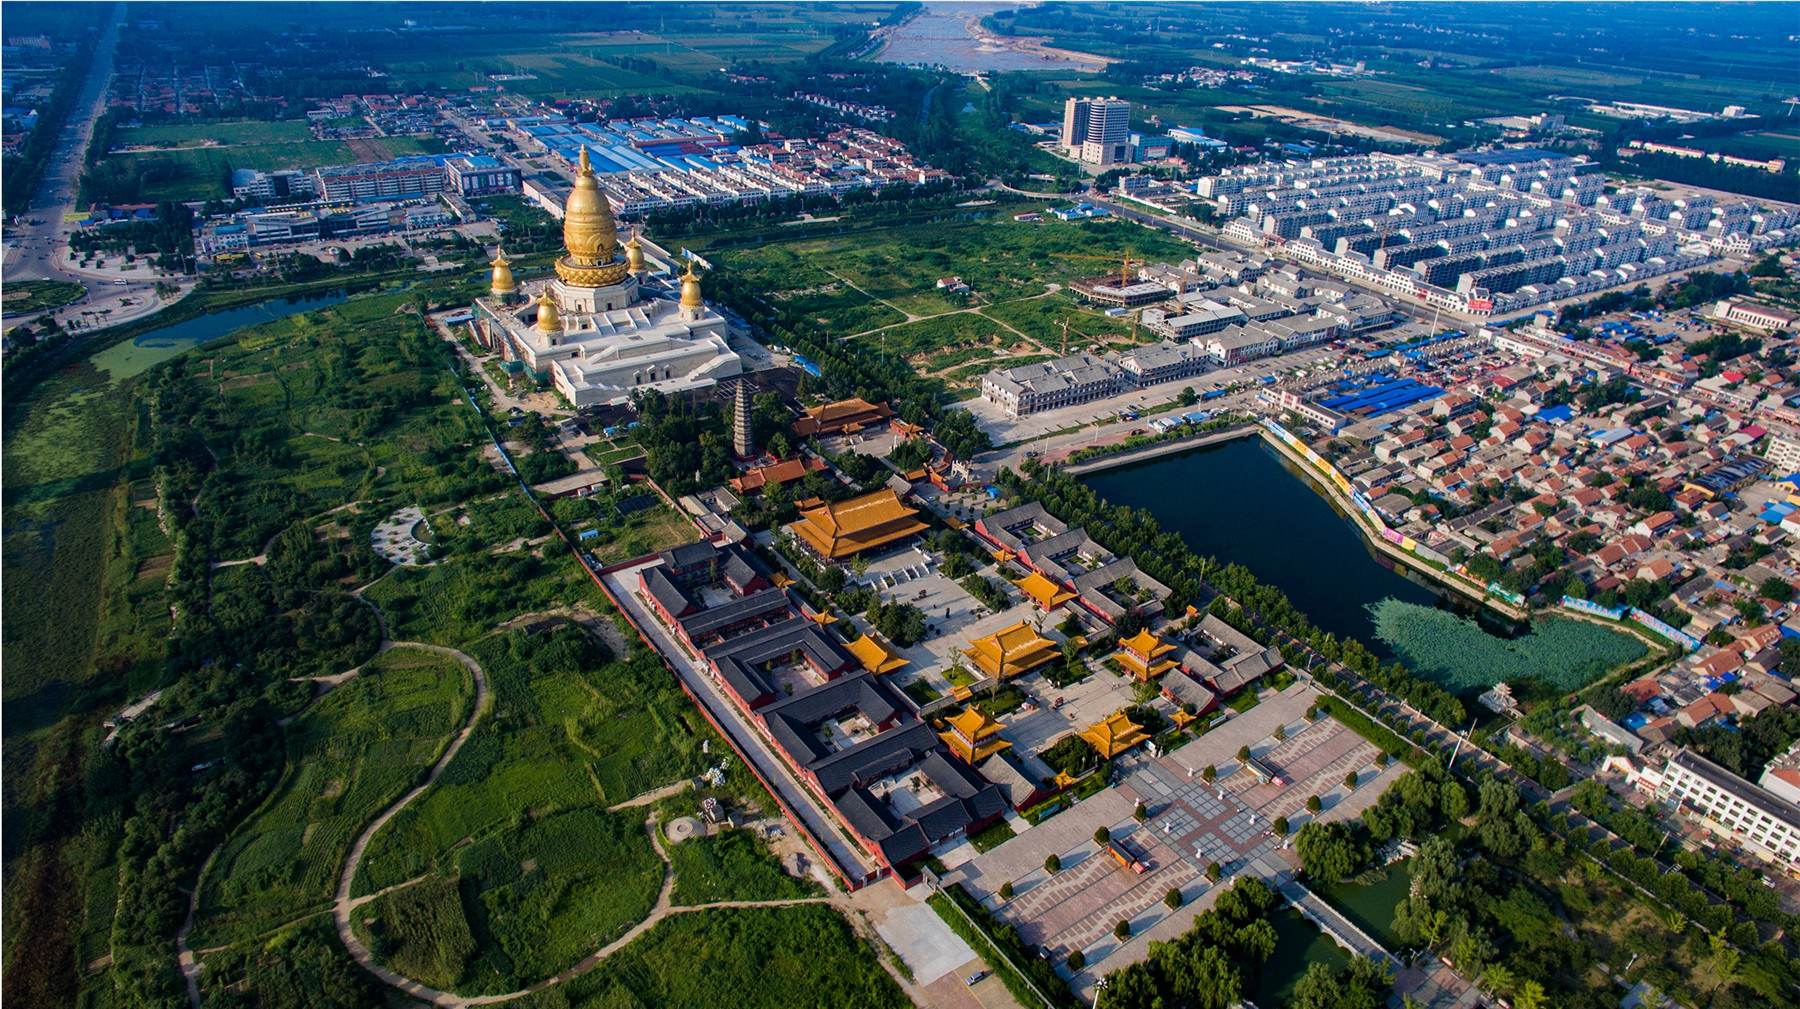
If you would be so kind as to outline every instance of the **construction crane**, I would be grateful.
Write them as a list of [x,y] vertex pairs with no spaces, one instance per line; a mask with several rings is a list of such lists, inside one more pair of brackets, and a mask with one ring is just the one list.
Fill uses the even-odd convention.
[[1057,258],[1079,259],[1112,262],[1117,262],[1121,263],[1120,280],[1121,287],[1127,286],[1131,283],[1130,278],[1130,271],[1133,265],[1141,266],[1145,265],[1146,261],[1132,258],[1128,249],[1124,256],[1098,256],[1082,254],[1052,253]]

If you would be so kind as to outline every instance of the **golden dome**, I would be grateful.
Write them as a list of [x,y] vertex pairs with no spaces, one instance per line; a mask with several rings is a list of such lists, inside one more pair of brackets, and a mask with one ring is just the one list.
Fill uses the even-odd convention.
[[626,243],[626,259],[630,273],[641,273],[646,271],[645,258],[643,254],[641,241],[634,230],[632,238]]
[[503,250],[497,250],[496,258],[491,262],[492,272],[491,291],[497,294],[513,292],[516,288],[516,283],[510,268],[510,263],[504,255]]
[[692,309],[702,308],[704,304],[702,294],[699,275],[695,274],[692,261],[690,261],[687,270],[682,276],[682,291],[679,305],[683,308]]
[[564,222],[564,243],[570,259],[575,266],[590,267],[611,262],[617,246],[616,227],[608,201],[600,190],[585,145],[579,154],[579,170],[575,184],[565,203]]
[[536,303],[538,307],[537,326],[539,331],[547,334],[559,332],[562,328],[556,304],[547,291],[541,293]]

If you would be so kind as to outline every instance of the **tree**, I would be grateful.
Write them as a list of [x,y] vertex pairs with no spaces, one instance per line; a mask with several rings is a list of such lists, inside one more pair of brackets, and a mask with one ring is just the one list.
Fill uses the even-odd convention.
[[1795,593],[1794,586],[1777,576],[1773,576],[1763,581],[1758,593],[1761,598],[1780,603],[1786,602],[1792,599]]
[[1069,953],[1066,959],[1066,964],[1071,972],[1080,972],[1085,966],[1085,955],[1079,948]]
[[1113,933],[1116,939],[1121,942],[1128,940],[1132,934],[1132,928],[1129,921],[1125,919],[1121,919],[1116,923]]
[[1306,802],[1306,808],[1309,813],[1316,814],[1320,813],[1322,809],[1322,805],[1321,801],[1317,795],[1311,795]]
[[1093,837],[1095,845],[1105,846],[1110,841],[1110,831],[1104,826],[1096,828]]
[[1171,888],[1165,895],[1164,902],[1167,907],[1172,910],[1180,908],[1183,903],[1183,897],[1179,888]]
[[1358,786],[1358,773],[1354,770],[1347,773],[1344,781],[1346,788],[1353,789]]
[[1278,816],[1271,822],[1271,829],[1275,836],[1282,837],[1286,837],[1290,828],[1289,820],[1284,816]]
[[1278,742],[1283,741],[1288,737],[1284,726],[1278,726],[1274,729],[1273,738]]
[[1728,985],[1737,977],[1741,961],[1741,955],[1720,934],[1714,934],[1708,937],[1715,975],[1719,978],[1721,987]]
[[1210,764],[1203,767],[1201,775],[1203,780],[1208,784],[1213,783],[1216,779],[1217,774],[1215,765]]
[[1012,881],[1005,881],[1000,887],[998,893],[1002,900],[1006,901],[1010,901],[1014,894],[1014,886]]
[[1304,869],[1314,879],[1329,883],[1343,879],[1353,874],[1368,857],[1367,847],[1359,843],[1344,824],[1313,821],[1306,824],[1296,835],[1295,848]]
[[1146,805],[1141,801],[1136,804],[1133,814],[1134,818],[1137,822],[1142,823],[1147,820],[1149,816]]
[[1240,747],[1236,755],[1239,762],[1247,762],[1251,759],[1252,755],[1250,748],[1246,745]]
[[1061,864],[1059,856],[1054,853],[1047,855],[1044,865],[1047,874],[1054,875],[1061,871]]
[[1205,875],[1208,881],[1215,883],[1219,880],[1222,874],[1222,870],[1219,862],[1213,861],[1208,864],[1205,871]]

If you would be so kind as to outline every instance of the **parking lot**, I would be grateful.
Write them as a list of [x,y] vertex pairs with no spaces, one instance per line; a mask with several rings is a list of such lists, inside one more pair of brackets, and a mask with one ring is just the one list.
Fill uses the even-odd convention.
[[[1185,931],[1216,889],[1203,878],[1209,863],[1218,862],[1223,885],[1244,872],[1272,880],[1298,868],[1287,842],[1269,831],[1275,817],[1288,817],[1290,835],[1315,816],[1305,810],[1309,796],[1320,797],[1324,822],[1356,817],[1405,769],[1399,764],[1376,768],[1377,748],[1332,718],[1308,722],[1304,715],[1317,696],[1311,687],[1297,683],[1280,692],[1265,691],[1259,704],[1171,753],[1157,758],[1140,749],[1115,761],[1116,785],[1033,827],[1016,820],[1017,837],[954,868],[947,880],[963,883],[1030,943],[1044,946],[1060,964],[1072,950],[1081,949],[1088,964],[1075,980],[1080,989],[1102,974],[1147,956],[1148,942],[1168,940]],[[1147,869],[1141,873],[1120,865],[1092,836],[1101,826]],[[1237,752],[1248,745],[1253,758],[1281,775],[1283,784],[1262,781],[1238,763]],[[1075,723],[1043,711],[1012,720],[1008,738],[1044,716],[1062,732]],[[1181,890],[1184,906],[1173,911],[1162,901],[1170,889]],[[1113,932],[1120,919],[1131,922],[1132,938],[1120,943]],[[1062,870],[1050,875],[1043,866],[1049,854],[1057,854]],[[1131,815],[1140,800],[1150,815],[1141,825]],[[1014,898],[1000,901],[999,888],[1010,881]],[[1218,779],[1209,785],[1201,771],[1213,765]],[[1346,787],[1345,775],[1357,771],[1358,786]]]

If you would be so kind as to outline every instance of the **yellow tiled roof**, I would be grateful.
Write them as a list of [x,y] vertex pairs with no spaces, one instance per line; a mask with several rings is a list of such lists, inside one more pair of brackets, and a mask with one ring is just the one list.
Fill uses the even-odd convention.
[[872,673],[881,674],[895,671],[909,665],[910,661],[891,652],[871,635],[866,634],[844,645],[864,668]]
[[1042,608],[1049,609],[1075,598],[1075,593],[1067,590],[1038,572],[1032,572],[1024,578],[1014,582],[1022,591]]

